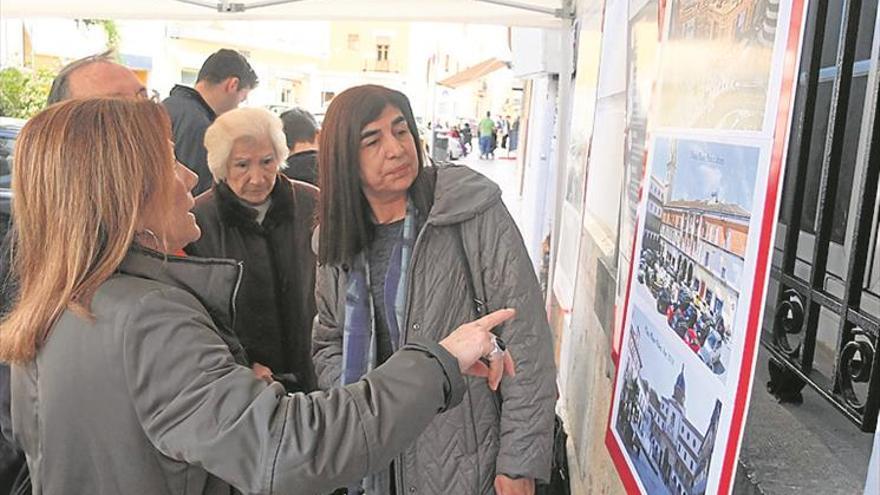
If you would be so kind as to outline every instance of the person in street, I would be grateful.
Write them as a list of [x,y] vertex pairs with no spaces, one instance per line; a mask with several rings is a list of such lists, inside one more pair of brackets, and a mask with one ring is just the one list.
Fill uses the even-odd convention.
[[[170,120],[160,104],[134,98],[92,98],[55,104],[32,118],[20,132],[13,174],[16,264],[21,293],[0,323],[0,360],[12,363],[13,431],[27,454],[35,493],[141,494],[198,493],[324,493],[382,466],[409,444],[440,414],[453,414],[467,392],[463,372],[488,377],[488,386],[496,390],[515,365],[489,330],[515,316],[508,308],[461,326],[440,342],[410,341],[384,364],[356,383],[324,392],[287,394],[279,384],[262,381],[235,360],[217,327],[231,321],[240,264],[227,260],[180,257],[173,253],[200,237],[199,228],[191,212],[196,175],[174,160]],[[65,221],[47,223],[44,212],[52,211]],[[66,177],[63,189],[43,177]]]
[[317,123],[313,115],[302,108],[297,107],[286,111],[280,115],[289,152],[287,159],[287,167],[283,171],[287,177],[317,186],[317,156],[319,131]]
[[509,151],[513,152],[517,150],[519,138],[520,118],[516,117],[510,128],[509,139]]
[[501,143],[501,147],[507,150],[509,150],[508,146],[510,134],[511,125],[510,116],[508,115],[503,118],[500,122],[499,134],[502,136]]
[[234,329],[257,376],[267,381],[278,380],[291,392],[315,390],[315,378],[311,358],[311,327],[315,311],[314,294],[315,256],[311,246],[311,236],[315,223],[318,189],[310,184],[291,180],[281,173],[288,148],[281,120],[269,110],[258,108],[239,108],[220,115],[207,130],[205,136],[208,164],[214,179],[212,189],[197,197],[194,212],[202,236],[184,249],[188,254],[201,257],[234,259],[244,264],[238,292]]
[[244,56],[235,50],[221,49],[208,57],[202,65],[193,88],[178,84],[173,87],[168,98],[162,102],[171,116],[176,157],[182,163],[198,175],[198,183],[193,193],[197,195],[209,189],[212,184],[212,176],[208,167],[206,153],[203,143],[206,130],[216,117],[239,106],[247,97],[250,91],[258,85],[258,77]]
[[[96,96],[122,96],[147,98],[147,90],[131,70],[115,62],[111,50],[102,53],[88,56],[74,61],[63,67],[54,78],[47,99],[47,106],[70,99]],[[18,493],[29,490],[29,480],[24,454],[18,445],[13,440],[11,431],[10,388],[10,371],[7,364],[0,362],[0,447],[0,493]],[[0,264],[0,314],[7,314],[18,293],[18,285],[13,271],[12,246],[14,234],[11,230],[4,236]]]
[[[416,124],[409,100],[403,93],[380,86],[368,85],[347,89],[334,98],[323,121],[319,154],[321,196],[316,296],[318,311],[313,332],[313,355],[321,389],[358,382],[370,370],[383,368],[412,339],[442,340],[450,329],[484,311],[474,303],[480,299],[491,309],[516,303],[519,315],[496,332],[517,358],[516,376],[505,380],[497,394],[478,381],[469,381],[466,402],[460,409],[435,420],[388,468],[375,473],[348,492],[364,489],[369,494],[532,494],[536,479],[547,479],[550,468],[556,390],[552,340],[537,280],[515,223],[501,200],[501,189],[485,177],[462,166],[424,167]],[[476,284],[483,288],[484,296],[477,295]],[[470,291],[465,280],[475,282]]]
[[472,140],[473,136],[472,134],[472,130],[469,123],[465,122],[461,131],[462,137],[462,146],[464,155],[467,156],[472,150]]
[[485,117],[478,123],[478,131],[480,151],[480,159],[489,159],[492,148],[492,143],[495,131],[495,123],[491,118],[491,114],[488,110]]

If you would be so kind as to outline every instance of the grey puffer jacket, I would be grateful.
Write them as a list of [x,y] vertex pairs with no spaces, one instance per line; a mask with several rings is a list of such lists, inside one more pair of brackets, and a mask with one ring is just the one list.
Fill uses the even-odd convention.
[[[66,311],[55,324],[45,344],[31,363],[13,366],[13,427],[15,439],[25,449],[35,494],[230,494],[233,486],[245,493],[317,494],[358,479],[389,462],[393,455],[411,443],[436,414],[460,402],[465,386],[456,360],[436,343],[413,344],[356,384],[323,393],[285,395],[282,385],[262,383],[248,368],[235,364],[211,317],[228,320],[239,267],[232,261],[172,257],[135,249],[128,254],[118,273],[103,283],[92,300],[93,322]],[[401,400],[400,394],[414,399]]]
[[[505,340],[516,363],[516,376],[503,378],[499,393],[493,393],[483,380],[466,378],[468,385],[462,406],[438,416],[397,461],[397,494],[493,494],[495,474],[538,479],[549,478],[556,389],[552,339],[539,286],[517,227],[502,201],[500,189],[489,179],[465,167],[449,166],[421,172],[436,173],[434,203],[415,243],[410,268],[406,320],[402,326],[404,343],[419,338],[440,341],[450,330],[474,317],[473,295],[468,294],[467,266],[461,255],[456,230],[460,229],[471,266],[480,267],[489,311],[509,307],[517,309],[516,319],[503,325],[496,333]],[[340,378],[347,278],[344,266],[319,266],[316,289],[318,311],[313,332],[313,356],[320,388],[336,387]]]

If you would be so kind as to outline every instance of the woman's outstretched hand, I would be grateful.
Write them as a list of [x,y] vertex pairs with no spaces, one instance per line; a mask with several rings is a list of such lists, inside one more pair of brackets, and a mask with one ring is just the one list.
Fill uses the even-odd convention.
[[[477,320],[461,325],[439,343],[458,360],[461,372],[468,375],[486,377],[490,388],[496,391],[504,374],[511,376],[515,375],[514,362],[508,351],[500,348],[496,343],[496,336],[490,331],[495,327],[515,317],[515,309],[503,309],[491,313]],[[485,357],[485,362],[480,360]]]

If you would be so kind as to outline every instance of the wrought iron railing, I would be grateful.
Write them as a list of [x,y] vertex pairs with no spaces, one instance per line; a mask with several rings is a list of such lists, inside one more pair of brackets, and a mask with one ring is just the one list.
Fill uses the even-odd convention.
[[[769,292],[768,308],[773,317],[766,320],[762,343],[771,355],[771,391],[784,400],[800,400],[800,390],[808,384],[865,432],[875,430],[880,404],[880,356],[876,356],[880,331],[880,291],[874,290],[878,245],[878,182],[880,178],[880,121],[877,117],[879,88],[878,63],[880,48],[875,31],[880,22],[875,0],[810,1],[795,109],[795,123],[791,133],[781,216],[771,275],[773,291]],[[857,61],[868,43],[870,56],[864,61]],[[834,53],[833,67],[827,63]]]

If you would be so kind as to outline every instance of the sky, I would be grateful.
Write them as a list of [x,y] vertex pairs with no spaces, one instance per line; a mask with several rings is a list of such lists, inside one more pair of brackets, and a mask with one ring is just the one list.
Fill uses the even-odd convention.
[[665,181],[667,164],[671,156],[672,143],[677,141],[678,150],[676,175],[672,185],[672,200],[701,200],[710,199],[712,194],[717,192],[720,202],[738,205],[751,212],[757,167],[760,152],[759,148],[753,147],[682,139],[674,140],[663,137],[655,139],[652,163],[652,175]]

